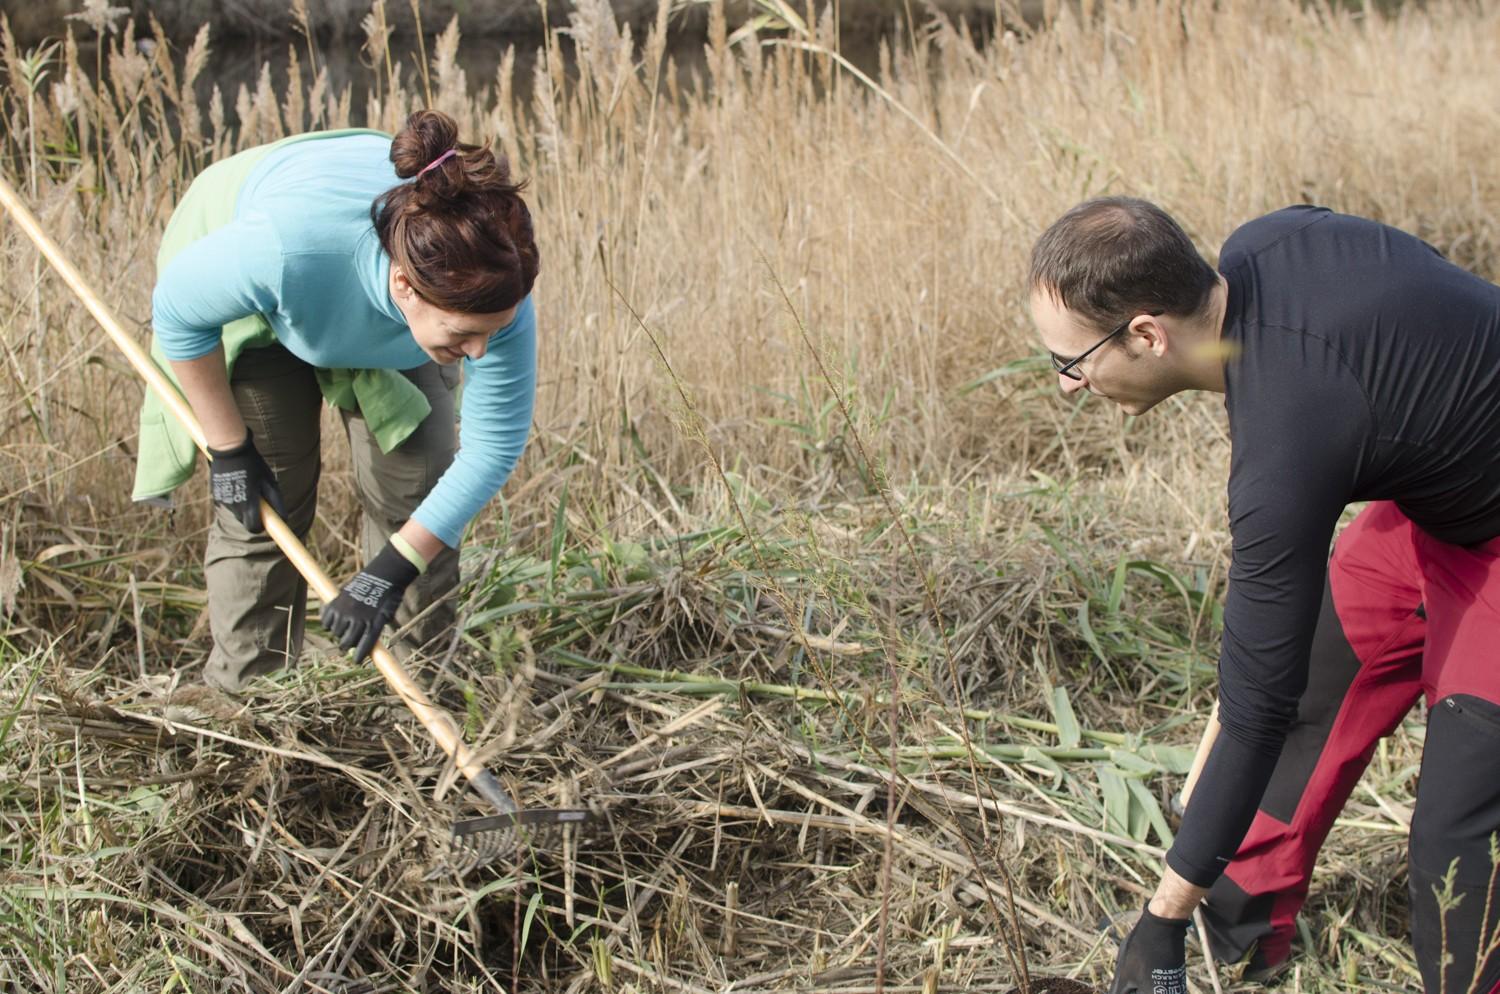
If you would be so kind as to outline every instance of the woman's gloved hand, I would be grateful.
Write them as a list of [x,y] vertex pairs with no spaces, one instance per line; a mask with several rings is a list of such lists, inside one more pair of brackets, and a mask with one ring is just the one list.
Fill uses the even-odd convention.
[[1185,957],[1185,940],[1190,920],[1161,918],[1151,913],[1148,906],[1120,948],[1116,963],[1114,980],[1108,994],[1186,994]]
[[244,441],[234,448],[221,450],[209,446],[211,495],[214,502],[234,514],[249,532],[260,535],[264,530],[259,500],[264,497],[280,516],[285,517],[286,513],[281,495],[273,473],[255,446],[252,433],[247,429]]
[[343,649],[355,648],[355,663],[361,662],[368,658],[383,629],[394,617],[407,588],[420,574],[419,568],[391,542],[387,542],[376,556],[347,583],[336,598],[322,609],[321,622]]

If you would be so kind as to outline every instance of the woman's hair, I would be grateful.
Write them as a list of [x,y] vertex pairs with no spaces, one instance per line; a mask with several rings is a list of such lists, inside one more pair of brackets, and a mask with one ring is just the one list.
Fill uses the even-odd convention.
[[[456,122],[444,113],[422,109],[412,114],[392,142],[390,157],[402,182],[376,198],[371,210],[373,224],[386,254],[401,268],[416,293],[432,305],[452,312],[489,314],[511,309],[530,293],[540,265],[530,214],[520,192],[525,184],[511,181],[507,159],[484,146],[459,143]],[[456,153],[426,170],[449,150]]]

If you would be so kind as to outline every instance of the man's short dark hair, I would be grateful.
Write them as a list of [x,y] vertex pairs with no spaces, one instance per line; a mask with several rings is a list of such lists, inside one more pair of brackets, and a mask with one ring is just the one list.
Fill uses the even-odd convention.
[[1159,311],[1178,316],[1194,315],[1204,305],[1218,277],[1180,226],[1158,206],[1137,198],[1111,197],[1088,200],[1069,210],[1044,232],[1033,247],[1030,271],[1030,290],[1048,292],[1067,309],[1103,331],[1139,313]]

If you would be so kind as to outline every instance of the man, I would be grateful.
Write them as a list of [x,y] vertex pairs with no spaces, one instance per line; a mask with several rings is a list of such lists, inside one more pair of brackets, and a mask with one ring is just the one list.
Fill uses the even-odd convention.
[[[1391,227],[1309,206],[1292,207],[1245,224],[1224,243],[1216,272],[1171,217],[1143,200],[1109,198],[1080,204],[1049,227],[1033,250],[1030,280],[1032,315],[1067,395],[1086,389],[1137,416],[1176,392],[1195,389],[1224,393],[1232,440],[1229,494],[1232,553],[1219,672],[1221,728],[1183,818],[1161,882],[1119,953],[1111,994],[1185,992],[1184,943],[1190,915],[1204,897],[1210,938],[1222,960],[1252,952],[1251,969],[1267,972],[1286,959],[1316,853],[1377,744],[1423,694],[1430,710],[1409,851],[1412,936],[1427,994],[1500,993],[1500,888],[1496,888],[1490,842],[1500,824],[1500,288],[1460,269],[1423,242]],[[1330,537],[1346,503],[1372,501],[1342,534],[1329,560]],[[1436,894],[1449,882],[1457,905],[1442,911]]]

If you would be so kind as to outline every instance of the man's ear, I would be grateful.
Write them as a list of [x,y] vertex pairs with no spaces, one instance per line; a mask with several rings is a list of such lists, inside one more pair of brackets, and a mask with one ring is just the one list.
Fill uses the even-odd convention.
[[1165,353],[1170,342],[1171,335],[1160,317],[1142,313],[1135,318],[1126,334],[1138,341],[1137,350],[1150,352],[1159,357]]

